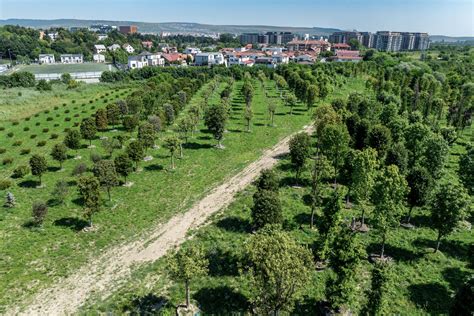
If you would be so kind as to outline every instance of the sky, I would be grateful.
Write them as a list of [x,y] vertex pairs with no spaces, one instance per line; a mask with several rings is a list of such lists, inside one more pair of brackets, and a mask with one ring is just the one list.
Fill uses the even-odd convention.
[[474,0],[296,0],[236,0],[232,1],[220,0],[64,0],[0,0],[0,19],[15,18],[42,19],[58,19],[62,18],[115,20],[149,22],[192,22],[212,24],[259,25],[322,27],[332,27],[347,30],[373,31],[380,30],[429,32],[434,35],[465,36],[474,36]]

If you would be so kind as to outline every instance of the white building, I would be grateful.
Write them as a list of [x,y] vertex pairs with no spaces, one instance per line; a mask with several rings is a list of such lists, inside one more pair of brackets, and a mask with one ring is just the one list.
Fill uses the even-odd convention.
[[189,47],[184,50],[184,54],[192,54],[190,55],[200,54],[201,52],[202,51],[198,48]]
[[112,45],[107,47],[108,50],[111,51],[117,51],[115,50],[120,49],[120,45],[116,44],[112,44]]
[[108,35],[106,34],[98,34],[98,40],[100,41],[104,40],[108,38]]
[[59,57],[61,58],[61,63],[69,64],[76,63],[83,63],[83,55],[81,54],[63,54]]
[[101,54],[94,54],[93,57],[93,61],[97,63],[105,63],[105,55]]
[[161,67],[165,65],[165,59],[159,54],[144,52],[138,55],[128,57],[128,68],[131,69],[138,69],[142,68],[146,66],[155,67],[159,66]]
[[55,41],[58,37],[59,36],[58,32],[50,32],[52,33],[47,33],[48,37],[53,41]]
[[129,53],[132,53],[136,50],[129,44],[127,43],[123,45],[122,48]]
[[214,52],[210,53],[204,53],[196,54],[195,57],[195,65],[199,66],[218,65],[222,65],[226,63],[225,59],[222,53],[217,52]]
[[234,56],[230,56],[228,59],[227,63],[229,67],[237,65],[241,66],[252,67],[255,63],[255,61],[248,56],[240,56],[242,57]]
[[54,54],[39,54],[39,56],[38,60],[40,64],[51,64],[55,63],[55,59]]
[[105,45],[99,44],[95,45],[94,44],[94,49],[96,53],[96,54],[100,54],[106,52],[107,49],[106,49]]

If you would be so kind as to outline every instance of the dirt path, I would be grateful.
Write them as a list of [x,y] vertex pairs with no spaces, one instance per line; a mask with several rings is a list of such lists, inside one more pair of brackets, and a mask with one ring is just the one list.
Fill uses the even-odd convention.
[[[187,232],[204,224],[210,216],[230,204],[236,193],[250,184],[259,174],[263,169],[270,168],[278,162],[278,156],[288,152],[288,144],[290,137],[286,137],[271,149],[266,151],[258,160],[252,163],[243,170],[217,187],[185,213],[176,215],[167,222],[158,226],[146,237],[130,243],[112,248],[68,277],[60,280],[54,285],[36,295],[25,310],[14,309],[7,311],[6,315],[21,314],[61,315],[74,313],[93,294],[105,297],[115,285],[129,277],[132,270],[138,264],[156,260],[165,255],[167,251],[180,244],[185,240]],[[310,131],[312,127],[305,127],[304,131]]]

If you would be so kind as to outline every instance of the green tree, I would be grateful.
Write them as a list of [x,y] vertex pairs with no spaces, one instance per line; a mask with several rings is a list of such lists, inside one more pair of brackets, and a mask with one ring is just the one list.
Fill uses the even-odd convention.
[[138,116],[134,115],[132,116],[127,116],[123,118],[122,123],[125,130],[130,133],[133,133],[137,127],[139,123],[139,119]]
[[315,85],[310,85],[307,87],[306,94],[306,102],[308,110],[313,107],[313,106],[316,101],[319,94],[319,90],[317,86]]
[[334,239],[338,234],[341,227],[342,219],[342,210],[341,199],[343,195],[342,190],[339,188],[333,191],[330,196],[325,199],[323,209],[322,216],[318,224],[318,230],[320,234],[320,239],[319,243],[318,256],[321,260],[326,260],[329,251]]
[[381,251],[380,258],[384,257],[385,244],[390,230],[398,227],[403,209],[403,205],[408,188],[406,180],[399,172],[398,167],[392,165],[385,168],[377,177],[372,196],[372,201],[375,205],[374,212],[374,225],[381,240]]
[[274,118],[277,107],[277,103],[273,101],[273,99],[269,100],[271,101],[267,101],[267,108],[270,118],[270,126],[273,127],[274,127]]
[[41,226],[47,213],[48,209],[48,207],[46,203],[42,201],[37,201],[33,203],[32,208],[33,223],[38,226]]
[[114,162],[117,173],[124,177],[125,184],[127,182],[127,178],[129,174],[133,171],[133,163],[127,153],[123,153],[114,158]]
[[258,190],[267,190],[271,191],[278,192],[279,188],[279,181],[277,175],[273,170],[269,169],[264,169],[260,174],[259,178],[255,181],[255,185]]
[[172,278],[177,281],[184,282],[185,287],[186,307],[190,308],[190,282],[194,279],[207,275],[209,263],[204,254],[203,251],[195,246],[187,246],[170,257],[167,266],[169,272]]
[[176,154],[180,149],[181,144],[181,140],[176,136],[175,135],[165,138],[164,143],[164,147],[168,149],[170,153],[171,167],[171,169],[175,169],[175,161],[174,161]]
[[471,275],[467,281],[459,288],[454,297],[452,305],[449,312],[449,315],[472,315],[474,311],[474,300],[472,299],[474,296],[474,275]]
[[54,202],[61,205],[64,204],[64,203],[69,192],[69,184],[64,180],[60,180],[55,183],[55,186],[51,195],[52,195],[52,200],[56,201]]
[[106,188],[107,193],[109,201],[111,200],[110,192],[111,188],[118,185],[118,179],[116,169],[114,163],[114,161],[110,160],[102,160],[94,164],[93,172],[95,176],[99,181],[101,185]]
[[340,171],[340,167],[349,148],[350,137],[347,128],[344,124],[329,124],[324,127],[319,142],[321,148],[323,152],[332,162],[335,172],[334,184],[337,184],[337,177]]
[[257,230],[262,228],[268,224],[282,224],[283,219],[280,200],[277,192],[268,190],[259,190],[253,195],[253,200],[254,204],[251,210],[251,214],[253,225]]
[[430,133],[430,129],[425,125],[421,123],[414,123],[409,126],[405,131],[404,136],[405,134],[405,145],[409,152],[409,164],[414,166],[418,163],[420,163],[424,153],[425,153],[425,149],[426,141]]
[[46,158],[40,155],[34,155],[30,158],[29,163],[32,175],[37,176],[38,176],[39,180],[39,184],[41,187],[42,181],[42,176],[47,170],[47,163]]
[[72,130],[68,131],[63,141],[67,148],[68,148],[72,150],[76,150],[80,148],[80,144],[81,136],[80,132],[76,130]]
[[375,125],[370,131],[368,135],[367,141],[367,145],[377,150],[378,156],[380,157],[384,157],[387,150],[390,147],[392,140],[390,129],[382,125]]
[[227,119],[227,113],[224,107],[219,105],[215,105],[208,108],[205,115],[205,124],[214,137],[218,142],[217,148],[224,148],[221,143],[223,136]]
[[83,176],[78,179],[78,192],[83,201],[84,215],[88,220],[89,224],[89,227],[92,227],[92,215],[100,211],[100,184],[97,178],[93,176]]
[[247,132],[250,132],[251,130],[251,121],[253,117],[253,113],[252,109],[250,105],[249,105],[245,107],[243,114],[244,118],[246,122]]
[[297,105],[297,101],[298,101],[296,97],[293,93],[288,93],[286,96],[286,103],[290,108],[290,115],[292,114],[293,110],[293,108]]
[[135,170],[138,170],[138,165],[141,160],[144,159],[145,155],[145,151],[141,142],[137,141],[132,141],[128,146],[126,150],[126,152],[129,157],[135,164]]
[[145,122],[140,125],[138,129],[138,139],[142,144],[145,149],[145,151],[153,146],[155,142],[155,130],[152,124]]
[[107,153],[109,158],[112,157],[113,153],[115,150],[116,149],[121,149],[122,147],[120,140],[114,137],[112,138],[106,138],[102,139],[101,144],[101,145],[103,148]]
[[120,122],[121,113],[120,109],[118,105],[114,103],[113,103],[106,105],[106,115],[108,124],[114,125],[118,125]]
[[467,214],[470,207],[470,198],[463,186],[458,183],[448,182],[440,184],[434,193],[430,205],[432,226],[438,233],[435,251],[437,253],[442,238],[447,236],[452,233],[457,226],[460,220]]
[[432,178],[437,179],[441,178],[442,171],[447,160],[449,152],[449,148],[447,143],[442,136],[437,134],[433,134],[425,141],[425,148],[424,159],[422,160],[422,164],[429,172]]
[[246,270],[246,275],[249,279],[252,299],[253,304],[257,307],[257,314],[264,315],[278,315],[280,311],[290,312],[295,302],[301,295],[304,289],[308,286],[311,279],[310,274],[313,268],[313,263],[311,251],[305,247],[298,244],[289,234],[271,226],[267,226],[256,234],[252,235],[245,248],[245,256],[248,260],[249,264]]
[[367,304],[363,313],[373,316],[379,315],[383,315],[389,312],[387,309],[387,292],[389,291],[391,284],[391,267],[389,263],[381,262],[377,262],[374,266],[371,272],[371,286],[367,296],[368,300]]
[[388,149],[386,154],[385,161],[385,165],[387,166],[392,165],[396,165],[399,169],[399,170],[402,174],[406,174],[406,173],[408,169],[408,152],[403,143],[395,143]]
[[324,128],[328,125],[333,124],[337,125],[341,123],[342,120],[338,113],[334,110],[332,106],[328,105],[321,105],[316,108],[313,115],[314,126],[315,128],[315,133],[318,140],[322,137]]
[[414,207],[421,207],[425,205],[428,199],[429,194],[433,184],[433,180],[431,176],[427,170],[423,167],[415,166],[409,173],[406,178],[408,185],[410,189],[407,198],[409,209],[407,218],[406,223],[409,224],[411,219],[412,211]]
[[108,120],[107,111],[104,109],[98,109],[95,114],[95,120],[96,128],[101,131],[106,130],[108,125]]
[[458,174],[461,181],[470,194],[474,194],[474,146],[470,145],[467,149],[466,153],[462,154],[459,161],[459,169]]
[[310,155],[311,143],[311,139],[309,135],[305,133],[299,133],[292,137],[289,143],[290,154],[290,159],[296,172],[296,180],[298,180],[302,170],[305,166],[306,162]]
[[54,145],[50,154],[53,159],[59,162],[60,166],[61,170],[63,162],[67,159],[67,148],[63,143],[59,143]]
[[84,139],[89,140],[90,146],[92,145],[92,140],[96,137],[97,129],[94,119],[90,118],[87,118],[83,119],[80,126],[80,130],[81,134]]

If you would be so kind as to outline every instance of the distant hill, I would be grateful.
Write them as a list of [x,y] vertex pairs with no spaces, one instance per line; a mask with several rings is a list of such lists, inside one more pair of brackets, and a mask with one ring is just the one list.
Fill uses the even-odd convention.
[[38,28],[63,27],[67,28],[72,27],[87,27],[93,24],[124,25],[128,25],[132,24],[138,26],[140,32],[150,33],[171,32],[188,32],[209,34],[214,33],[229,33],[238,34],[248,32],[286,31],[303,34],[308,33],[312,35],[327,36],[339,30],[335,28],[305,27],[290,27],[276,26],[254,25],[216,25],[193,23],[179,22],[154,23],[130,21],[89,20],[64,19],[48,20],[24,19],[8,19],[4,20],[0,20],[0,25],[18,25],[27,27]]
[[474,42],[474,37],[453,37],[441,35],[431,35],[430,38],[432,42],[446,42],[450,43],[459,42]]

